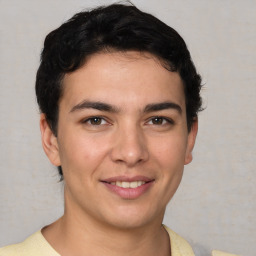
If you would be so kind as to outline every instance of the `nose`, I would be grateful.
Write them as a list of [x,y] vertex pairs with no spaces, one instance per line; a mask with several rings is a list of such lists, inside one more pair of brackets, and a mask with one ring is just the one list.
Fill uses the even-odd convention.
[[140,128],[136,127],[125,127],[127,128],[119,129],[116,133],[116,135],[114,139],[113,147],[111,152],[111,156],[112,160],[116,162],[125,164],[128,167],[132,167],[140,163],[147,161],[149,157],[149,154],[146,139],[143,133]]

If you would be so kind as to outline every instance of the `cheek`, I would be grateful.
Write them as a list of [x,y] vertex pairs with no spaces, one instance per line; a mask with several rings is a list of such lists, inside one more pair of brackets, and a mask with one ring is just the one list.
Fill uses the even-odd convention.
[[185,137],[186,136],[173,135],[175,136],[167,136],[163,138],[159,139],[155,141],[151,141],[150,148],[151,153],[158,162],[166,166],[166,167],[175,165],[179,165],[184,166],[184,162],[186,153],[186,147],[187,143]]
[[91,173],[100,165],[104,158],[108,149],[107,148],[107,142],[89,135],[86,136],[82,133],[72,133],[75,135],[69,136],[62,136],[60,140],[59,147],[60,157],[63,170],[75,171],[77,175],[78,174]]
[[160,170],[158,174],[159,176],[159,181],[161,181],[161,185],[164,189],[165,193],[163,195],[167,202],[172,197],[179,185],[183,174],[184,165],[185,161],[186,149],[186,140],[184,136],[178,136],[179,135],[173,136],[166,137],[153,147],[152,155],[153,157],[153,161],[157,164],[157,168]]
[[158,193],[157,197],[161,198],[166,205],[170,201],[173,196],[178,188],[182,178],[184,167],[185,156],[186,148],[186,142],[180,140],[176,137],[169,140],[165,139],[161,144],[156,145],[154,153],[154,160],[159,170],[158,177],[159,185],[162,189],[157,192]]

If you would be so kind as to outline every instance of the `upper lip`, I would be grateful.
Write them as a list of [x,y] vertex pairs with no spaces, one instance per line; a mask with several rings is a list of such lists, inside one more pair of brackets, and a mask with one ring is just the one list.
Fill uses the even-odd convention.
[[117,176],[104,179],[100,180],[103,182],[105,182],[109,183],[118,181],[125,182],[142,181],[147,182],[154,181],[154,179],[144,176],[138,175],[139,176],[134,176],[130,177],[126,176]]

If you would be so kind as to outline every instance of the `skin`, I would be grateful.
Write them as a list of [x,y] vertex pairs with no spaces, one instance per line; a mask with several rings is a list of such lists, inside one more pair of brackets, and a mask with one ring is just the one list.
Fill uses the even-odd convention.
[[[190,163],[192,159],[192,152],[197,132],[197,120],[193,123],[190,133],[187,128],[184,89],[179,73],[167,71],[155,57],[146,53],[130,52],[122,53],[114,52],[93,55],[85,64],[75,72],[65,75],[63,83],[64,87],[64,92],[59,104],[58,137],[54,136],[42,113],[40,123],[43,147],[52,164],[57,166],[61,165],[63,170],[65,183],[65,212],[62,218],[41,231],[48,241],[62,256],[71,255],[105,255],[143,255],[171,255],[169,237],[161,224],[163,219],[166,206],[179,186],[183,173],[184,165]],[[103,181],[118,176],[129,178],[139,175],[148,178],[151,182],[149,188],[135,198],[124,198],[110,190]]]

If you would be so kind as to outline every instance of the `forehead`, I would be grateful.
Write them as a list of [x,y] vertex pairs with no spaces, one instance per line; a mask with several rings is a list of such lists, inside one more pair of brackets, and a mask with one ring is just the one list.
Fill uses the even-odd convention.
[[91,56],[82,67],[75,71],[65,75],[63,83],[63,95],[61,100],[70,105],[75,104],[85,99],[91,100],[91,99],[110,103],[114,102],[118,105],[123,106],[134,104],[150,104],[151,102],[172,101],[184,107],[185,102],[184,89],[180,76],[177,72],[172,72],[166,69],[158,58],[148,53],[143,53],[132,51],[127,52],[99,53]]

